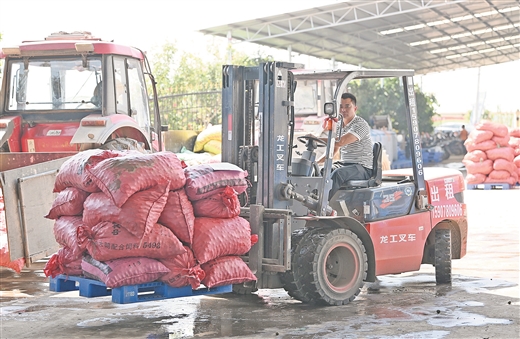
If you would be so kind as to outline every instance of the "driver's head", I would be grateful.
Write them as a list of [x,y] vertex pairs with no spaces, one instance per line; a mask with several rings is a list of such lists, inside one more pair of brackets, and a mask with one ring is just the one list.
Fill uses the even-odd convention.
[[356,103],[356,98],[353,94],[349,93],[343,93],[341,97],[340,108],[340,112],[343,116],[344,123],[346,124],[350,122],[355,116],[357,108]]

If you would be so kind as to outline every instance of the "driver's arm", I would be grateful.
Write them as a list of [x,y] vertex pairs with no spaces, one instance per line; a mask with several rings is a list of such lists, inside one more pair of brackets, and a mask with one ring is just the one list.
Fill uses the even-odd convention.
[[[333,159],[337,157],[339,154],[340,148],[344,146],[359,140],[357,136],[349,132],[344,134],[343,134],[338,142],[336,142],[334,146]],[[323,163],[327,154],[325,152],[320,158],[316,160],[319,163]],[[319,138],[325,141],[327,141],[327,138]]]

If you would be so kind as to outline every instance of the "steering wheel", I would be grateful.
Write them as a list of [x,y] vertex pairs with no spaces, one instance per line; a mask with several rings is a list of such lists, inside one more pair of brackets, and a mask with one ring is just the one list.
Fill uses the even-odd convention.
[[319,147],[325,147],[327,144],[328,143],[318,138],[311,135],[306,135],[304,136],[299,136],[297,139],[301,142],[305,144],[307,144],[311,141],[315,142],[316,144],[316,148]]

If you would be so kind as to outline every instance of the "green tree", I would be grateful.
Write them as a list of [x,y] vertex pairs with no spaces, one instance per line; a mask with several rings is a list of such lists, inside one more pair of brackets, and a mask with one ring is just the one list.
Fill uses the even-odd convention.
[[[402,88],[402,84],[399,78],[388,78],[383,80],[375,79],[368,79],[355,81],[349,84],[350,90],[356,96],[358,103],[358,114],[369,122],[371,115],[389,115],[392,122],[392,126],[397,133],[403,133],[408,129],[405,114],[405,101]],[[429,133],[433,131],[433,121],[432,119],[435,114],[435,107],[438,103],[434,95],[423,93],[418,86],[415,86],[415,91],[419,125],[420,131]]]
[[[220,94],[222,77],[222,66],[228,63],[228,54],[232,57],[231,63],[235,65],[251,66],[274,59],[270,56],[264,56],[259,52],[252,57],[229,48],[223,56],[216,44],[208,44],[207,51],[204,55],[204,59],[198,55],[189,52],[179,51],[175,43],[168,42],[160,50],[150,56],[152,68],[157,83],[158,95],[161,99],[160,104],[161,119],[163,124],[168,124],[170,129],[189,129],[200,130],[205,128],[208,123],[217,124],[221,122],[221,98]],[[192,93],[200,93],[196,95]]]

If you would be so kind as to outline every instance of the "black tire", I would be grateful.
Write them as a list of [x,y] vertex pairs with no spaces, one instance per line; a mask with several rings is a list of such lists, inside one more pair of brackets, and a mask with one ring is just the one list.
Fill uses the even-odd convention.
[[452,280],[452,267],[451,263],[452,259],[451,246],[451,229],[439,229],[435,231],[435,268],[436,284],[451,284]]
[[291,270],[285,272],[281,275],[281,279],[284,284],[284,288],[289,295],[293,298],[299,300],[303,302],[309,302],[309,300],[306,300],[302,294],[302,292],[298,290],[298,288],[295,282],[294,273],[295,269],[297,266],[298,257],[298,253],[300,253],[301,247],[299,247],[300,243],[304,236],[309,235],[309,229],[304,228],[293,231],[291,237],[291,247],[290,251],[291,259]]
[[345,229],[322,229],[311,232],[303,238],[299,245],[300,252],[296,257],[297,262],[294,271],[295,283],[303,301],[314,304],[337,305],[344,305],[354,300],[361,290],[367,275],[368,265],[366,250],[360,239],[352,231]]

